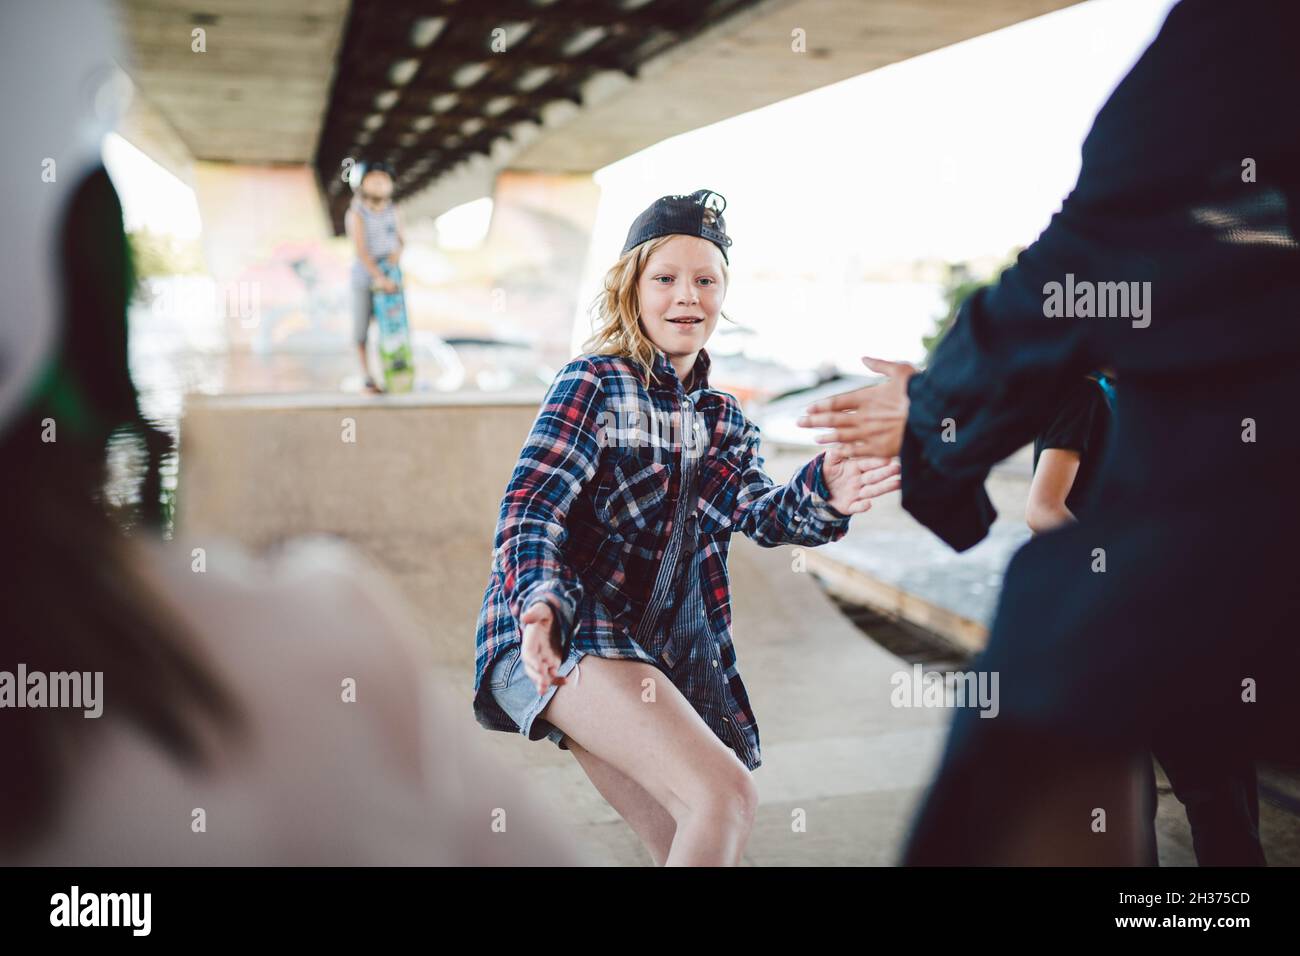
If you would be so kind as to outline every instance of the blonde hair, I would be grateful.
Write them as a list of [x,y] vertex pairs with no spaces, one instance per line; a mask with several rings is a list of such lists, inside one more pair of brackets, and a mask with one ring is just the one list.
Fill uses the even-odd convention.
[[[641,369],[647,388],[651,379],[656,348],[641,325],[638,292],[638,284],[646,264],[653,253],[676,236],[666,235],[643,242],[622,255],[605,274],[601,291],[593,301],[590,308],[593,332],[580,348],[583,354],[615,355],[629,358]],[[730,282],[725,259],[721,265],[724,287]],[[728,321],[734,321],[723,311],[720,316]]]

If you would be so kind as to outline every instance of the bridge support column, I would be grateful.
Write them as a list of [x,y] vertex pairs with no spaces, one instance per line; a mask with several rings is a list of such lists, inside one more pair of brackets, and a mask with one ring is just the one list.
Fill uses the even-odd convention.
[[350,262],[344,240],[332,236],[310,166],[277,166],[194,161],[194,186],[201,217],[204,254],[215,286],[214,294],[231,348],[249,348],[262,354],[281,349],[344,349],[350,336],[345,283]]
[[499,336],[534,342],[540,360],[557,367],[570,358],[574,316],[581,296],[589,294],[580,287],[601,191],[589,173],[559,174],[507,169],[498,174],[493,193],[493,212],[486,241],[495,278],[492,297],[493,323]]

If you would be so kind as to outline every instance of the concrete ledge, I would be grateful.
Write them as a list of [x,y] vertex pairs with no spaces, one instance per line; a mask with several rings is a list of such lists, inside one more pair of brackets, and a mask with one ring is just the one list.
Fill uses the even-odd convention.
[[829,590],[853,602],[867,605],[887,615],[920,627],[940,637],[966,653],[976,653],[985,647],[988,637],[987,627],[980,622],[963,616],[878,579],[823,553],[809,551],[807,557],[808,568],[825,581]]
[[190,538],[223,536],[258,552],[301,534],[333,534],[349,541],[393,576],[426,627],[439,665],[473,667],[475,623],[489,572],[500,500],[538,408],[540,396],[465,393],[409,396],[259,395],[188,398],[181,422],[180,477],[178,483],[176,532]]
[[214,396],[195,394],[186,396],[185,407],[196,411],[252,409],[270,411],[283,411],[296,409],[347,408],[379,408],[510,407],[527,406],[536,411],[545,395],[544,388],[524,391],[488,392],[470,391],[446,392],[421,392],[374,395],[333,391],[316,393],[252,393]]

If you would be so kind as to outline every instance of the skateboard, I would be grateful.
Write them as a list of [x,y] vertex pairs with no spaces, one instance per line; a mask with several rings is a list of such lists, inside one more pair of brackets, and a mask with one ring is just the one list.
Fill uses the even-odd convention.
[[379,334],[379,351],[382,365],[385,390],[391,392],[407,392],[413,390],[414,372],[411,343],[400,270],[396,264],[385,258],[376,263],[380,269],[397,287],[395,292],[387,293],[372,284],[372,298]]

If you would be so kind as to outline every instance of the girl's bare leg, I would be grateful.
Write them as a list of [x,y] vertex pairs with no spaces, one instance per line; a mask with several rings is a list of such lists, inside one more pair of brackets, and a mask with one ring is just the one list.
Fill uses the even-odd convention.
[[582,659],[580,681],[561,685],[541,715],[582,748],[627,777],[651,796],[675,820],[675,828],[665,865],[738,865],[753,825],[758,793],[748,769],[716,735],[659,669],[639,661],[611,660],[589,655]]
[[645,789],[628,776],[580,745],[576,740],[568,738],[567,745],[598,791],[632,828],[649,852],[655,865],[662,866],[666,862],[676,830],[676,822],[666,809]]

